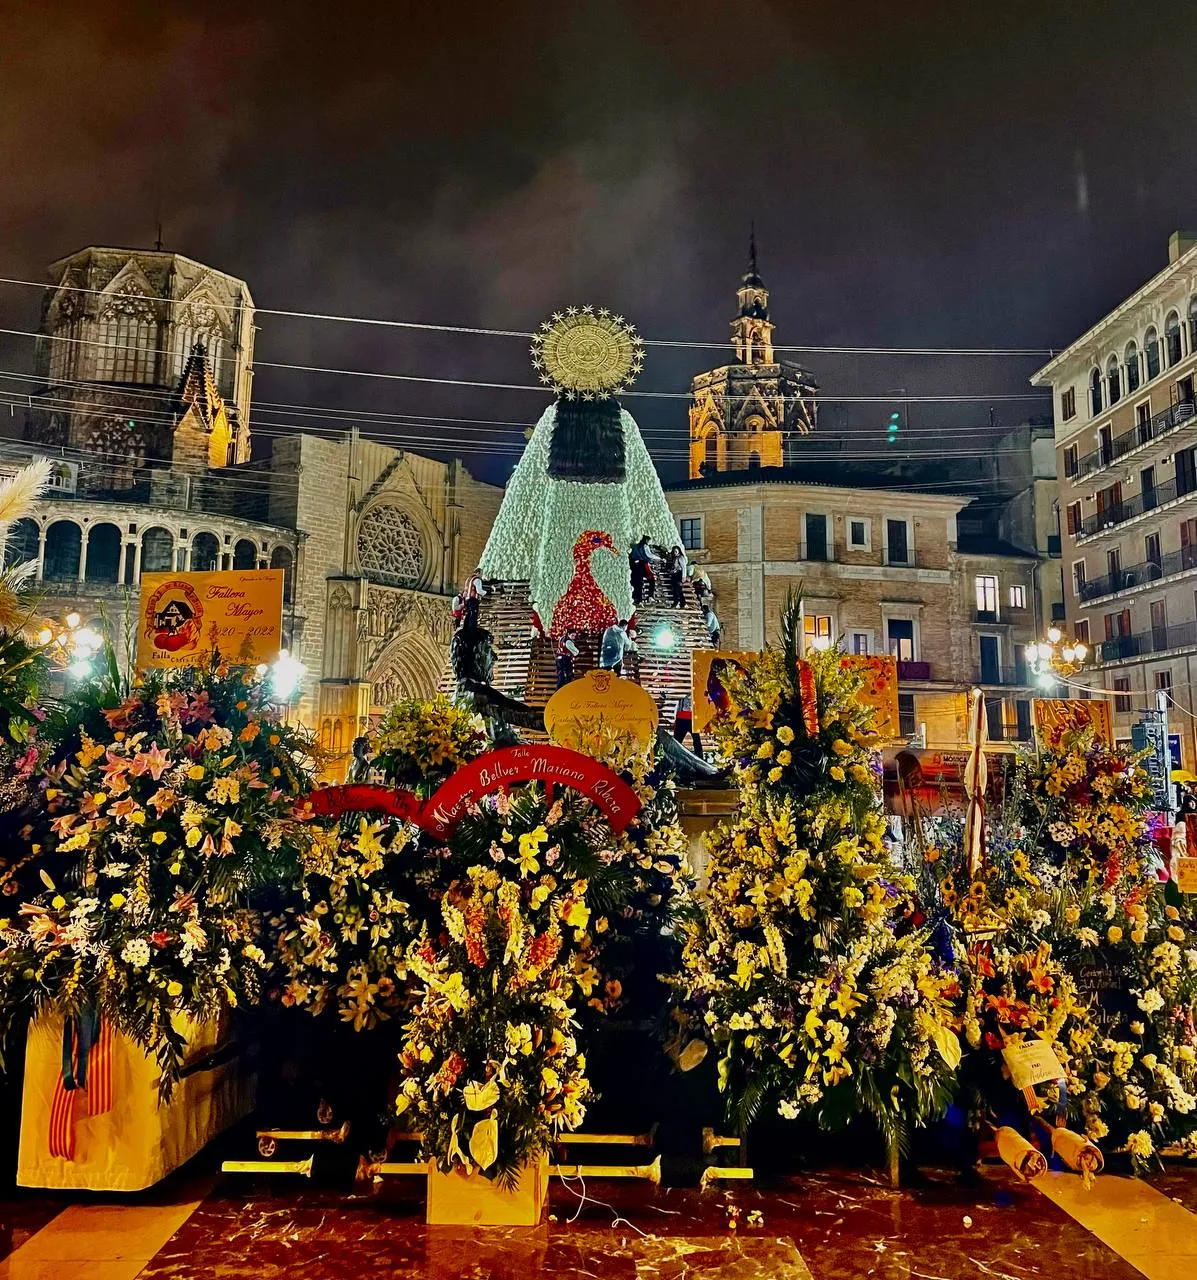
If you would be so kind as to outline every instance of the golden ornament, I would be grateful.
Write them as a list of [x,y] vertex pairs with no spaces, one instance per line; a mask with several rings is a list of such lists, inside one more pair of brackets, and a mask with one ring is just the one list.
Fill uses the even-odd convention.
[[533,338],[532,361],[541,382],[571,398],[594,399],[605,398],[631,385],[643,366],[643,341],[622,316],[612,315],[607,309],[581,308],[572,307],[544,322]]

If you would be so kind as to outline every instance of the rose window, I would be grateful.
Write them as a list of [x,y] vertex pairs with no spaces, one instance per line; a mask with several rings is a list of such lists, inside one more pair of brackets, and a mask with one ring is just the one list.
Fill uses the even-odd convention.
[[357,540],[358,561],[362,571],[368,578],[384,584],[404,586],[419,586],[424,571],[424,544],[418,528],[410,516],[398,507],[390,504],[380,504],[370,508],[360,524]]

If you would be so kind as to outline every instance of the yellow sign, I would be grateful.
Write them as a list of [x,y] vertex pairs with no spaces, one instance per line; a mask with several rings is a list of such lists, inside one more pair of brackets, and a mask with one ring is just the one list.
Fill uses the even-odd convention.
[[1066,734],[1077,732],[1092,727],[1097,739],[1113,747],[1113,735],[1109,700],[1102,698],[1088,699],[1034,699],[1032,705],[1034,730],[1040,748],[1051,751],[1058,748]]
[[281,568],[197,573],[152,573],[142,574],[137,643],[137,667],[192,667],[208,662],[214,650],[231,663],[250,665],[273,661],[279,654],[282,636],[282,601],[284,572]]
[[588,747],[605,742],[610,736],[632,738],[641,747],[647,746],[654,738],[658,720],[658,710],[651,696],[636,683],[606,670],[592,669],[583,676],[563,686],[550,697],[544,711],[545,725],[551,740],[556,744],[595,755]]
[[873,730],[883,741],[900,738],[897,659],[892,655],[846,655],[841,660],[841,666],[863,678],[863,683],[855,698],[858,702],[871,708],[875,714]]
[[1065,1078],[1066,1074],[1051,1045],[1035,1035],[1024,1041],[1006,1046],[1002,1051],[1003,1058],[1009,1070],[1014,1087],[1020,1090],[1040,1084]]
[[735,714],[738,709],[724,686],[722,678],[727,671],[738,669],[746,672],[759,655],[752,651],[724,651],[699,649],[692,652],[692,689],[691,696],[693,732],[702,734],[714,720]]
[[1177,889],[1182,893],[1190,894],[1197,893],[1197,857],[1190,856],[1177,858],[1175,864],[1175,878]]

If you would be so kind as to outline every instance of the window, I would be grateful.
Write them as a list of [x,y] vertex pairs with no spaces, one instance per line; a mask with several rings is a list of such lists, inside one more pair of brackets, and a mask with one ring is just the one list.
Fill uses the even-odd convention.
[[899,725],[899,735],[905,738],[912,738],[918,733],[916,716],[915,697],[912,693],[900,693],[898,695]]
[[988,575],[976,576],[975,583],[976,605],[979,614],[989,615],[996,618],[998,607],[998,580],[996,576]]
[[1161,367],[1160,354],[1160,347],[1157,330],[1153,326],[1148,328],[1144,336],[1144,349],[1146,360],[1146,369],[1148,381],[1159,375]]
[[1113,682],[1113,687],[1116,692],[1114,700],[1114,711],[1121,714],[1129,713],[1132,708],[1132,701],[1129,695],[1130,685],[1129,677],[1116,677]]
[[824,650],[831,647],[832,639],[832,618],[828,615],[808,615],[804,616],[804,650]]
[[1182,343],[1179,318],[1178,314],[1174,310],[1166,317],[1164,329],[1166,354],[1168,366],[1172,367],[1180,361],[1182,354]]
[[849,546],[855,550],[870,550],[870,520],[854,518],[849,521]]
[[888,649],[900,662],[913,662],[915,658],[914,637],[914,623],[912,619],[889,618],[887,624]]
[[1157,691],[1162,691],[1170,694],[1172,689],[1172,674],[1171,669],[1165,669],[1154,672],[1154,686]]
[[1016,584],[1009,587],[1009,603],[1011,608],[1018,609],[1026,609],[1026,586],[1022,584]]
[[978,639],[980,666],[980,680],[982,684],[993,685],[1001,683],[1001,646],[1000,637],[991,635],[980,635]]
[[1109,581],[1109,590],[1115,590],[1121,589],[1119,578],[1121,570],[1121,554],[1119,549],[1113,549],[1107,552],[1107,574]]
[[1154,466],[1150,466],[1140,470],[1140,487],[1144,511],[1150,509],[1157,505],[1157,499]]
[[703,517],[684,517],[679,520],[679,532],[682,548],[688,551],[699,550],[703,548]]
[[1076,414],[1075,387],[1069,387],[1061,394],[1061,416],[1062,420],[1067,421],[1073,418]]
[[815,561],[826,561],[830,558],[828,540],[827,518],[825,514],[806,513],[805,518],[805,559]]
[[1165,600],[1157,600],[1150,603],[1150,618],[1153,648],[1158,652],[1168,647],[1166,604]]
[[908,521],[901,519],[887,518],[886,523],[886,537],[887,563],[891,565],[907,565],[911,563]]
[[148,383],[154,381],[157,340],[155,319],[150,300],[138,293],[127,293],[111,299],[98,319],[97,380],[130,383]]
[[1151,578],[1159,577],[1162,569],[1162,557],[1160,536],[1158,532],[1147,535],[1144,540],[1145,560],[1151,568]]
[[1082,510],[1080,500],[1069,504],[1066,511],[1067,530],[1070,535],[1075,536],[1079,534],[1082,522]]
[[1086,584],[1086,572],[1085,561],[1075,561],[1072,568],[1074,593],[1078,598],[1083,597],[1084,591]]
[[1096,415],[1102,411],[1102,378],[1100,369],[1094,368],[1091,373],[1090,380],[1090,396],[1091,414]]
[[1139,357],[1135,341],[1127,343],[1124,354],[1124,359],[1126,374],[1126,388],[1127,394],[1133,393],[1140,385]]
[[1004,714],[1004,704],[1002,698],[984,698],[984,706],[986,717],[988,735],[992,740],[1001,741],[1005,739]]
[[865,656],[870,654],[872,646],[872,633],[865,631],[852,631],[851,636],[851,651],[854,655]]
[[1145,443],[1152,438],[1151,409],[1150,400],[1138,404],[1135,408],[1137,440],[1140,444]]
[[1074,627],[1074,636],[1075,640],[1086,645],[1090,644],[1090,635],[1089,622],[1086,618],[1077,621]]
[[1121,399],[1121,377],[1117,357],[1112,356],[1108,362],[1106,379],[1107,383],[1108,402],[1111,406]]
[[1180,526],[1181,560],[1181,568],[1190,569],[1197,565],[1197,518],[1191,518],[1181,522]]
[[1078,446],[1074,443],[1064,448],[1063,457],[1064,474],[1068,478],[1073,478],[1078,474],[1079,468]]
[[1021,699],[1015,701],[1017,739],[1021,742],[1029,741],[1032,736],[1032,725],[1031,704],[1029,700]]

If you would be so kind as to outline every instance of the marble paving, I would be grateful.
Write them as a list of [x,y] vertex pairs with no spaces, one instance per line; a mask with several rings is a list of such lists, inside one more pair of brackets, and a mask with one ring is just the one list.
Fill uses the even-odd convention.
[[0,1200],[0,1280],[321,1280],[346,1280],[365,1275],[411,1280],[529,1280],[536,1276],[607,1280],[1061,1280],[1136,1280],[1197,1275],[1197,1268],[1162,1271],[1197,1242],[1197,1221],[1186,1210],[1197,1205],[1197,1170],[1173,1171],[1129,1188],[1108,1175],[1080,1209],[1070,1203],[1075,1179],[1041,1190],[1019,1183],[1003,1168],[989,1168],[967,1189],[945,1175],[893,1192],[880,1178],[859,1173],[823,1173],[788,1179],[768,1188],[741,1185],[702,1193],[629,1182],[591,1183],[584,1202],[571,1187],[554,1183],[547,1222],[534,1231],[427,1227],[419,1180],[389,1181],[378,1194],[354,1194],[297,1180],[224,1177],[205,1188],[187,1180],[131,1202],[75,1203],[28,1196]]

